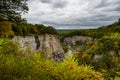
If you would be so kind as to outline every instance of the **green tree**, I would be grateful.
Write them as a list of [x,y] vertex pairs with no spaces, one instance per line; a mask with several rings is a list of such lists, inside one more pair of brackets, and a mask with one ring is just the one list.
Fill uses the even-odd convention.
[[119,17],[118,23],[120,26],[120,19]]
[[47,30],[46,33],[51,34],[57,34],[57,31],[51,26],[46,27]]
[[10,21],[15,21],[17,17],[18,18],[19,17],[20,18],[22,13],[27,13],[28,9],[29,10],[27,5],[27,1],[29,0],[0,0],[0,16],[4,16],[4,18]]

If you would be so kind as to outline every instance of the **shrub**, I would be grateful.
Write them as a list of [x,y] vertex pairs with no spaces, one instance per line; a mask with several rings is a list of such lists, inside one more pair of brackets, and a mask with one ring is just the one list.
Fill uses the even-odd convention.
[[[23,54],[24,51],[21,52],[20,48],[16,43],[11,41],[8,39],[0,39],[0,72],[0,80],[73,80],[90,79],[96,79],[100,80],[103,79],[102,74],[98,72],[96,72],[91,68],[93,67],[87,66],[78,66],[78,61],[76,60],[71,56],[67,56],[63,61],[59,62],[59,63],[53,60],[50,60],[45,57],[42,53],[38,52],[31,52],[30,50],[31,55],[26,55],[25,53]],[[26,50],[26,53],[30,51],[28,51]]]
[[[0,50],[2,54],[0,54],[0,79],[3,80],[73,80],[90,79],[94,79],[103,80],[102,74],[98,72],[96,72],[91,68],[93,67],[87,66],[78,66],[77,60],[70,56],[67,57],[62,61],[58,63],[53,60],[46,59],[41,53],[37,52],[33,52],[30,56],[26,56],[22,54],[18,54],[15,53],[18,53],[19,49],[15,44],[11,43],[12,42],[8,40],[6,41],[3,40],[2,42],[0,39],[0,41],[2,45]],[[5,50],[6,48],[6,51],[1,51],[2,49]],[[13,54],[17,54],[16,55],[15,55]]]
[[2,39],[4,38],[0,39],[0,54],[6,54],[4,55],[9,54],[14,54],[14,55],[19,53],[20,49],[19,48],[19,44],[18,46],[17,42],[10,41],[9,39]]
[[63,49],[65,53],[68,52],[69,49],[68,46],[64,45],[62,45]]
[[14,36],[14,32],[12,30],[11,23],[7,21],[1,21],[0,24],[0,37],[10,37]]
[[63,62],[57,63],[57,62],[46,59],[42,56],[38,54],[33,54],[32,57],[22,57],[19,59],[11,55],[7,56],[7,57],[3,55],[0,55],[0,60],[1,58],[0,65],[1,63],[0,68],[1,75],[0,76],[1,80],[15,80],[13,79],[18,80],[73,80],[90,79],[94,79],[103,80],[102,74],[98,72],[96,72],[89,66],[79,66],[77,65],[77,61],[73,61],[75,60],[71,58],[66,58]]

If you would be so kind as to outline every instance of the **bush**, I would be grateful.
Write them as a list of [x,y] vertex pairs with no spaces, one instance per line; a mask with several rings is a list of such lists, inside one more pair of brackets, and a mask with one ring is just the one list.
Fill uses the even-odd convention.
[[14,32],[12,30],[11,23],[7,21],[1,21],[0,24],[0,37],[10,37],[14,36]]
[[68,52],[69,49],[68,46],[64,45],[62,45],[63,49],[65,53]]
[[0,53],[2,54],[6,54],[4,55],[9,54],[14,54],[14,55],[19,53],[20,50],[18,45],[17,42],[13,42],[8,39],[0,39]]
[[[6,40],[0,40],[0,44],[2,45],[0,51],[1,52],[0,57],[0,79],[3,80],[72,80],[77,79],[75,80],[94,79],[103,80],[102,74],[98,72],[96,72],[91,68],[93,67],[87,66],[78,66],[77,60],[76,60],[72,57],[71,56],[67,56],[64,60],[58,63],[53,60],[46,59],[42,54],[38,52],[34,52],[29,56],[25,56],[25,54],[17,54],[19,50],[19,47],[15,46],[16,45],[10,42],[12,41]],[[4,50],[5,50],[6,48],[6,51],[1,51]]]
[[79,66],[77,65],[77,61],[73,61],[75,60],[70,58],[68,60],[68,58],[63,61],[64,62],[57,63],[57,62],[46,59],[42,56],[37,54],[33,54],[32,57],[22,57],[19,59],[11,55],[10,57],[10,55],[6,57],[7,56],[1,55],[0,56],[0,60],[1,58],[0,65],[1,63],[0,68],[1,75],[0,76],[1,80],[22,80],[20,79],[25,80],[72,80],[77,79],[75,80],[88,79],[96,79],[101,80],[101,79],[103,80],[102,74],[98,72],[96,72],[89,66]]

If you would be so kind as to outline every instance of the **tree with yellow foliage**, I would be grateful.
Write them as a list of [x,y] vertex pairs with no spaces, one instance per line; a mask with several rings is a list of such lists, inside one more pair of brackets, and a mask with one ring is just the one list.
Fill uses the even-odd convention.
[[8,21],[1,21],[0,24],[0,37],[10,37],[14,36],[14,32],[12,30],[11,23]]

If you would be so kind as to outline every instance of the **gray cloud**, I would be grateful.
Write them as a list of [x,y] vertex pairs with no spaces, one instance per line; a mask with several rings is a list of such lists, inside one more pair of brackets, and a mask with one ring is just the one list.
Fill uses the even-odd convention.
[[120,4],[118,5],[117,5],[111,9],[106,10],[108,11],[116,11],[120,12]]
[[106,11],[120,11],[120,0],[101,0],[99,4],[95,7],[95,8],[99,9],[97,8],[102,9]]
[[28,22],[31,23],[35,23],[49,25],[53,26],[58,29],[65,29],[88,28],[92,28],[99,27],[105,25],[111,24],[112,23],[119,18],[120,18],[120,0],[35,0],[30,2],[29,5],[30,10],[27,15],[23,15],[23,17],[27,18]]
[[102,7],[112,6],[113,4],[113,6],[117,4],[120,4],[120,1],[118,0],[98,0],[101,2],[95,7],[99,7],[97,8]]
[[43,3],[51,3],[51,0],[39,0]]
[[107,0],[101,0],[100,4],[95,7],[97,8],[110,6],[110,5],[114,3],[109,3],[109,1]]
[[50,4],[51,7],[56,8],[64,8],[67,4],[67,2],[63,0],[40,0],[41,2],[42,3],[47,4],[45,3]]
[[57,1],[53,4],[53,8],[64,8],[67,4],[67,2],[65,1]]

